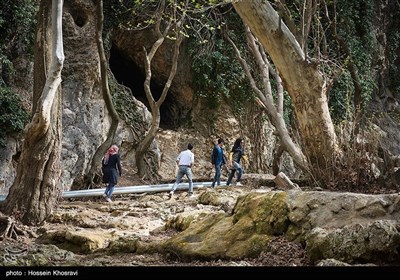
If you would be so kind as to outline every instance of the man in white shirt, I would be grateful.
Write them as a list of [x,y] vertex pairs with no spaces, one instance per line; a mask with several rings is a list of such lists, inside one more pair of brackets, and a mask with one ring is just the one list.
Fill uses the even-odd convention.
[[191,150],[193,149],[193,145],[189,143],[187,147],[187,150],[181,152],[178,156],[176,162],[178,165],[178,170],[177,174],[176,181],[173,186],[171,192],[170,190],[169,196],[172,197],[175,191],[183,176],[186,175],[189,181],[189,196],[192,196],[193,192],[192,174],[191,169],[192,166],[194,162],[194,155],[192,151]]

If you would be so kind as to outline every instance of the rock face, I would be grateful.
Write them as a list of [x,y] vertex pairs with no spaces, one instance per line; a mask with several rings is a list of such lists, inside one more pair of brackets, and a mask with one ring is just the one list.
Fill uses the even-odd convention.
[[232,215],[218,214],[207,217],[190,225],[186,230],[167,241],[165,246],[168,250],[173,251],[187,259],[203,259],[251,257],[266,249],[265,245],[274,236],[285,235],[288,239],[305,244],[306,249],[309,259],[315,263],[321,260],[333,258],[342,262],[355,263],[398,263],[400,259],[397,249],[400,245],[399,220],[400,199],[399,195],[369,195],[349,193],[314,192],[292,191],[285,192],[252,193],[238,198]]
[[14,166],[15,162],[14,161],[14,155],[18,154],[19,146],[19,142],[15,139],[12,138],[8,140],[5,148],[0,150],[0,195],[8,194],[9,189],[13,182],[15,177],[16,172],[16,168]]
[[[128,85],[132,90],[133,96],[145,104],[148,104],[144,92],[143,85],[145,78],[144,64],[145,58],[143,47],[149,50],[156,39],[151,30],[141,31],[126,31],[117,29],[113,32],[112,41],[113,44],[110,59],[110,66],[116,77],[119,82]],[[161,126],[175,129],[184,124],[187,124],[188,120],[191,116],[192,108],[194,104],[193,99],[193,95],[190,57],[187,51],[185,44],[182,44],[179,57],[176,74],[166,99],[161,107]],[[171,63],[173,54],[173,44],[170,40],[166,40],[156,53],[152,61],[152,88],[154,97],[158,98],[168,78],[171,67]]]
[[65,1],[63,15],[63,31],[65,60],[62,74],[63,82],[63,136],[62,159],[63,172],[61,182],[65,189],[69,189],[76,177],[83,176],[89,167],[90,161],[96,149],[104,139],[109,125],[105,104],[102,97],[99,62],[99,56],[96,43],[96,26],[95,5],[92,1],[84,0]]
[[[63,170],[61,180],[62,189],[68,190],[75,178],[83,175],[86,171],[91,158],[95,150],[103,139],[109,125],[100,89],[99,57],[95,39],[95,6],[92,0],[65,0],[63,11],[63,38],[65,58],[62,74],[63,116],[63,131],[62,162]],[[15,166],[20,147],[14,140],[10,140],[1,159],[0,181],[3,177],[5,187],[1,189],[2,194],[7,194],[9,188],[14,180],[15,172]],[[32,73],[23,77],[27,80],[33,82]]]

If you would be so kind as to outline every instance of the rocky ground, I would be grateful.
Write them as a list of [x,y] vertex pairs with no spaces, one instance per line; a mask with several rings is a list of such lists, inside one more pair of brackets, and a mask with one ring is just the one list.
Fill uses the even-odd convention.
[[[189,215],[199,213],[228,212],[232,210],[238,196],[243,195],[251,191],[268,191],[269,187],[255,189],[247,185],[239,187],[220,187],[213,190],[206,188],[195,189],[193,197],[188,197],[186,191],[179,191],[170,199],[167,192],[117,195],[113,196],[113,202],[109,203],[102,197],[75,198],[62,200],[53,214],[43,226],[28,229],[32,234],[19,238],[18,242],[7,240],[1,242],[4,247],[19,248],[14,250],[24,250],[40,243],[49,243],[38,237],[45,232],[61,231],[65,230],[72,231],[86,231],[91,232],[95,231],[97,235],[110,236],[132,236],[146,242],[166,239],[179,232],[174,229],[165,230],[163,226],[177,215]],[[59,248],[74,252],[73,260],[84,266],[200,266],[308,266],[309,262],[301,245],[289,242],[283,237],[276,237],[270,244],[266,251],[256,258],[252,259],[230,260],[207,260],[184,262],[178,256],[170,254],[150,254],[122,253],[118,252],[110,254],[105,250],[107,244],[102,248],[89,253],[82,253],[79,249],[61,242],[55,245]],[[220,205],[206,205],[199,203],[199,197],[203,192],[216,191],[223,201]],[[124,185],[131,185],[144,184],[137,180],[124,178],[119,184]],[[53,265],[64,265],[68,262],[62,258],[54,258]],[[56,243],[54,236],[51,243]]]
[[[115,225],[124,225],[129,229],[127,234],[131,234],[143,241],[149,241],[166,239],[178,232],[172,229],[168,230],[163,229],[166,221],[179,214],[190,215],[195,213],[206,212],[231,211],[238,196],[253,190],[249,187],[244,186],[240,187],[221,187],[213,191],[218,192],[224,199],[225,203],[216,206],[199,204],[198,199],[202,192],[211,191],[207,189],[196,189],[193,197],[188,197],[185,191],[177,192],[171,200],[166,193],[117,195],[111,204],[101,198],[79,199],[63,201],[57,211],[59,215],[66,212],[71,212],[71,209],[81,209],[90,212],[91,219],[101,226],[114,220],[116,215],[124,217],[124,223],[114,222]],[[177,256],[169,254],[163,255],[159,254],[143,255],[120,253],[108,255],[101,252],[85,255],[80,255],[81,261],[84,265],[133,266],[257,266],[309,266],[304,250],[300,245],[288,241],[283,237],[276,237],[264,253],[254,259],[197,261],[183,262]]]
[[[42,225],[35,227],[23,227],[32,234],[27,234],[16,241],[10,240],[4,240],[0,243],[4,251],[10,252],[17,251],[27,255],[38,244],[52,244],[74,255],[67,257],[53,257],[50,263],[55,266],[77,265],[84,267],[94,266],[99,267],[146,267],[151,266],[174,267],[280,267],[302,267],[315,265],[308,261],[304,248],[299,244],[290,242],[281,236],[275,237],[266,250],[257,257],[252,259],[222,260],[198,260],[187,262],[172,254],[141,254],[126,252],[111,252],[107,249],[109,240],[121,236],[132,236],[144,242],[165,240],[178,233],[176,229],[171,228],[165,229],[165,225],[179,215],[194,215],[202,213],[229,212],[233,209],[237,198],[250,192],[264,192],[274,189],[274,184],[263,184],[255,186],[251,181],[244,179],[244,186],[223,186],[215,189],[203,188],[195,189],[193,197],[188,197],[186,191],[179,191],[170,199],[167,192],[114,195],[112,203],[108,202],[102,197],[93,197],[66,199],[60,201],[52,216]],[[84,252],[79,248],[66,244],[64,236],[57,243],[57,234],[53,235],[50,243],[48,238],[41,238],[45,233],[62,231],[79,232],[86,232],[90,235],[97,235],[100,246],[89,252]],[[222,203],[217,204],[201,202],[199,198],[205,192],[217,192]],[[121,176],[120,186],[127,186],[141,185],[145,183],[132,176]],[[267,183],[273,176],[265,176]],[[399,192],[396,188],[389,192]],[[38,252],[42,249],[34,249]],[[379,190],[370,191],[374,193]],[[2,263],[8,265],[7,261]],[[306,186],[301,187],[306,190]]]

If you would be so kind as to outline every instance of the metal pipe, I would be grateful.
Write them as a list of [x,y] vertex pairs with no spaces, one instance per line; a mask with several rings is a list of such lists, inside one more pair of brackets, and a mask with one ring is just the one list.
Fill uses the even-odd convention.
[[[127,186],[123,187],[115,187],[113,194],[141,193],[152,192],[158,192],[169,191],[172,189],[173,183],[168,184],[150,185]],[[62,193],[62,197],[65,198],[89,197],[92,196],[101,196],[105,193],[105,188],[98,188],[94,189],[80,190],[69,191],[65,191]],[[210,187],[213,182],[201,182],[197,183],[193,182],[193,189],[197,188]],[[188,190],[189,186],[189,183],[180,183],[177,188],[177,190]],[[4,200],[7,197],[0,195],[0,201]],[[225,183],[220,184],[225,186]]]
[[[172,189],[173,183],[169,183],[171,184],[150,185],[129,186],[121,187],[115,187],[113,194],[141,193],[152,192],[160,192],[169,191]],[[63,192],[63,198],[85,197],[92,196],[101,196],[105,193],[105,188],[99,188],[97,189],[70,191]],[[200,183],[193,183],[193,188],[211,187],[212,182],[202,182]],[[186,183],[180,183],[177,188],[177,190],[188,190],[190,184]]]

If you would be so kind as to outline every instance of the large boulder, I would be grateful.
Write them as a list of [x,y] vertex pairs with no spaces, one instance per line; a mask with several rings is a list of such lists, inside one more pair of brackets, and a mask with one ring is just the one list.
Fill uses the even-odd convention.
[[232,215],[222,214],[213,214],[195,223],[191,223],[189,227],[166,242],[164,247],[169,251],[173,251],[184,259],[214,259],[221,258],[230,259],[252,257],[267,249],[267,245],[273,236],[284,236],[293,241],[304,244],[310,260],[315,263],[326,258],[335,259],[352,264],[372,262],[379,263],[392,263],[400,261],[400,256],[397,249],[400,245],[399,220],[399,205],[400,199],[398,195],[370,195],[351,193],[319,192],[314,191],[306,192],[292,190],[287,192],[275,191],[266,193],[252,192],[247,195],[239,197],[234,208]]

